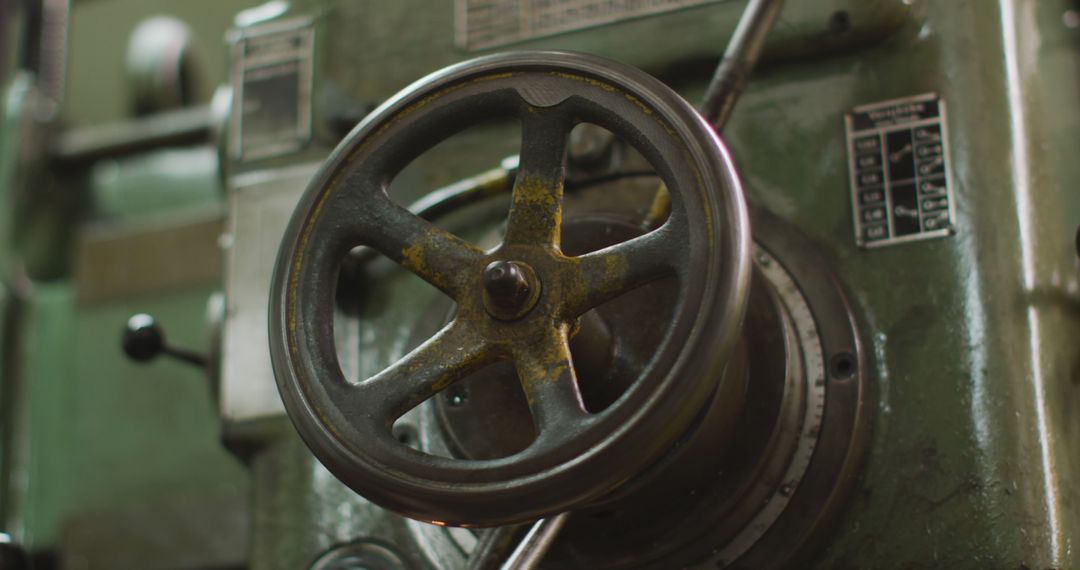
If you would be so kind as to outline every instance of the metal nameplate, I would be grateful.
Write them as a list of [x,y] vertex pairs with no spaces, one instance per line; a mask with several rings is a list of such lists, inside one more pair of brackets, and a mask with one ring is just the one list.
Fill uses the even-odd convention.
[[551,35],[694,6],[717,3],[727,0],[456,0],[456,44],[463,49],[478,50]]
[[303,19],[243,29],[234,35],[232,51],[233,63],[233,93],[231,155],[235,160],[248,161],[292,153],[304,147],[310,139],[312,130],[312,108],[311,104],[314,33],[311,20]]
[[856,107],[846,118],[852,199],[857,245],[868,248],[950,235],[955,234],[955,206],[944,101],[936,93]]

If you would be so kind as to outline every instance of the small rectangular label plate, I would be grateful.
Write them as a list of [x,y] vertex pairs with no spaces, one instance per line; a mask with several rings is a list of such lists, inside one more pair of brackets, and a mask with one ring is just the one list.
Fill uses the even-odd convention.
[[551,35],[694,6],[721,2],[727,0],[456,0],[456,40],[459,47],[470,50],[478,50]]
[[303,148],[310,139],[312,119],[311,96],[312,85],[313,29],[309,19],[273,24],[242,30],[233,41],[233,62],[232,156],[235,160],[247,161],[288,154]]
[[849,165],[856,242],[859,246],[869,248],[955,234],[955,209],[944,101],[934,93],[857,107],[846,118]]

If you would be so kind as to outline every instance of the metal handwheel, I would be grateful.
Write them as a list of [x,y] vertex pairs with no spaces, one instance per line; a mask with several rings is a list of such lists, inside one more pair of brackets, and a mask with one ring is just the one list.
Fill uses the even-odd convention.
[[[681,97],[643,71],[596,57],[562,52],[526,52],[484,57],[442,70],[410,86],[371,114],[335,150],[300,200],[281,245],[270,302],[271,350],[277,380],[287,412],[309,448],[340,480],[379,505],[417,519],[442,524],[490,526],[530,520],[582,506],[614,490],[657,461],[688,430],[706,404],[730,391],[732,413],[736,413],[742,389],[722,380],[722,371],[737,339],[748,294],[750,233],[745,203],[735,168],[715,133]],[[389,183],[411,160],[458,131],[493,118],[518,118],[524,134],[503,245],[487,252],[422,220],[387,197]],[[348,251],[359,245],[371,247],[443,291],[457,303],[456,315],[440,332],[390,367],[358,384],[345,379],[335,355],[333,316],[337,272]],[[560,251],[565,146],[571,129],[581,121],[600,125],[632,145],[650,161],[672,195],[671,214],[658,229],[599,251],[571,258]],[[501,459],[469,460],[426,455],[401,443],[390,432],[395,419],[470,373],[501,360],[513,361],[535,425],[536,439],[523,451]],[[567,340],[581,314],[625,292],[665,276],[678,280],[673,320],[645,370],[616,402],[596,414],[585,411]]]

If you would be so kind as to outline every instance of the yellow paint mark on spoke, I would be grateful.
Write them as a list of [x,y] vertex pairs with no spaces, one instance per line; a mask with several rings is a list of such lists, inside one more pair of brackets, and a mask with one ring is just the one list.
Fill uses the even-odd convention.
[[434,245],[435,241],[433,237],[440,230],[432,229],[425,235],[423,239],[401,251],[401,265],[407,269],[427,280],[440,289],[445,290],[450,286],[448,277],[431,266],[429,261],[433,256],[438,255],[440,248]]
[[550,237],[554,245],[558,244],[560,236],[559,229],[562,223],[562,198],[563,188],[561,182],[553,185],[549,181],[539,177],[522,177],[514,188],[511,215],[512,225],[510,232],[517,235],[524,234],[525,239],[539,239],[546,240]]

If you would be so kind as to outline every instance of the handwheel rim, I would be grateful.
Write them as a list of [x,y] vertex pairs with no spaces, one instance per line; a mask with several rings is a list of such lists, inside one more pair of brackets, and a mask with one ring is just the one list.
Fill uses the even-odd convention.
[[[494,525],[528,520],[580,505],[607,492],[656,460],[687,429],[714,390],[725,390],[708,379],[718,379],[740,328],[749,280],[749,224],[738,176],[723,144],[684,100],[645,72],[593,56],[561,52],[534,52],[493,55],[445,69],[414,84],[371,114],[331,155],[305,192],[286,231],[275,272],[270,301],[271,354],[278,384],[288,414],[311,451],[343,482],[380,505],[421,520],[454,524]],[[599,414],[580,419],[572,433],[559,438],[554,429],[541,429],[535,444],[515,456],[492,460],[460,460],[424,455],[401,445],[389,432],[394,418],[432,394],[406,395],[394,407],[372,410],[380,392],[358,389],[343,378],[333,347],[332,300],[337,262],[355,245],[370,245],[423,276],[467,308],[485,309],[468,277],[494,261],[525,261],[536,268],[542,282],[561,263],[580,263],[558,253],[557,235],[552,252],[536,247],[537,228],[511,222],[506,245],[486,253],[431,227],[419,225],[385,196],[386,182],[410,160],[479,117],[478,103],[485,115],[500,113],[518,116],[524,109],[555,109],[610,129],[643,151],[672,190],[672,216],[663,227],[638,239],[669,236],[681,222],[686,228],[684,250],[667,246],[650,252],[653,257],[672,255],[680,291],[675,322],[649,368],[617,402]],[[502,324],[456,320],[427,343],[466,342],[487,347],[450,364],[464,370],[499,358],[528,359],[513,343],[488,351]],[[552,307],[572,296],[570,284],[550,282],[539,300],[547,310],[523,318],[539,322],[551,315],[561,318],[589,307]],[[346,225],[372,226],[356,197],[381,200],[378,214],[413,233],[392,238]],[[529,181],[528,151],[525,147],[519,186]],[[555,338],[550,346],[565,346],[565,338]],[[423,126],[441,117],[447,125]],[[472,268],[451,274],[444,267]],[[515,108],[510,93],[520,98]],[[524,88],[514,82],[528,78]]]

